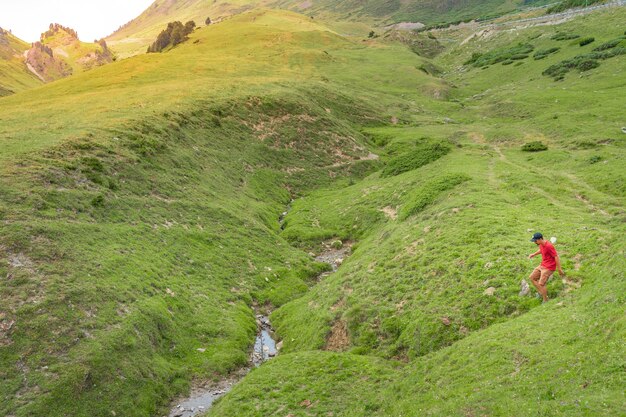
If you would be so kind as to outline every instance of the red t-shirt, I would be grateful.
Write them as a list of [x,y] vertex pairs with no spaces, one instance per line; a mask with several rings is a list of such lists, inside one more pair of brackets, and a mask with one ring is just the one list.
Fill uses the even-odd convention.
[[542,261],[541,266],[546,268],[552,271],[556,270],[556,262],[555,257],[557,256],[557,252],[551,242],[546,242],[542,245],[538,245],[542,256]]

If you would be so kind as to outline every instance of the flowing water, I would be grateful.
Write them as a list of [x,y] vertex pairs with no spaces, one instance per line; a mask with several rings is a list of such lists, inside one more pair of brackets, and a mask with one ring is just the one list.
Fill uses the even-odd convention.
[[273,337],[273,330],[268,317],[263,315],[256,315],[259,330],[255,340],[254,348],[250,360],[250,366],[242,370],[237,374],[228,379],[216,384],[199,387],[193,390],[189,397],[176,403],[176,406],[171,409],[169,417],[191,417],[196,416],[207,411],[217,399],[221,397],[230,391],[234,385],[246,375],[252,367],[257,367],[278,354],[278,347],[276,342]]

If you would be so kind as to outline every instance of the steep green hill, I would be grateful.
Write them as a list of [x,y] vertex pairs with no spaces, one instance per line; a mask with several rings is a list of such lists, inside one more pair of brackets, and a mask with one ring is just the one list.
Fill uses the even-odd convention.
[[28,50],[29,45],[11,34],[11,33],[0,28],[0,96],[10,95],[10,94],[37,86],[42,83],[33,73],[29,71],[24,61],[23,54]]

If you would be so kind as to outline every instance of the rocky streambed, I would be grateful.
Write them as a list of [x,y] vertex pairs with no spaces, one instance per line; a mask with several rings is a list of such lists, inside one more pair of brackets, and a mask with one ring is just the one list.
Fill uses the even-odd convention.
[[177,401],[175,406],[170,410],[169,417],[191,417],[199,415],[207,411],[217,399],[229,392],[235,384],[239,382],[253,367],[258,367],[268,360],[276,356],[280,349],[282,343],[276,343],[269,318],[266,315],[256,314],[258,331],[250,358],[249,366],[228,378],[217,383],[206,384],[195,387],[192,391],[190,396],[184,399]]
[[[193,417],[208,411],[215,401],[226,394],[252,369],[261,365],[278,354],[282,346],[282,342],[276,342],[273,329],[268,315],[256,314],[258,330],[248,366],[235,374],[217,383],[210,383],[198,386],[193,389],[190,396],[177,402],[170,412],[169,417]],[[322,252],[317,255],[311,254],[318,262],[328,263],[333,270],[322,274],[317,279],[321,280],[336,271],[347,257],[351,254],[352,242],[343,242],[336,240],[324,242],[322,246]],[[287,214],[288,210],[281,217],[281,224]]]

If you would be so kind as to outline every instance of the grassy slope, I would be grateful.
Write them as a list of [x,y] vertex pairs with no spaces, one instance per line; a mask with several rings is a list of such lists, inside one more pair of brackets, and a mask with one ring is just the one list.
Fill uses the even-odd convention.
[[[285,342],[285,356],[259,369],[221,401],[210,415],[237,415],[242,408],[253,417],[273,414],[370,416],[375,415],[510,415],[513,409],[516,415],[624,415],[624,285],[624,141],[620,129],[621,89],[624,85],[623,56],[602,62],[600,67],[581,76],[573,71],[560,83],[540,74],[547,66],[585,51],[582,47],[549,39],[557,31],[574,31],[605,41],[620,36],[617,23],[624,20],[624,10],[586,16],[556,27],[497,32],[486,41],[473,41],[451,49],[435,62],[447,70],[446,80],[457,86],[450,97],[458,105],[436,119],[416,115],[417,126],[369,129],[373,143],[386,145],[377,151],[389,158],[410,150],[422,136],[460,144],[450,155],[419,169],[386,180],[376,174],[344,188],[317,191],[296,202],[283,236],[308,248],[325,238],[359,239],[352,256],[332,275],[305,295],[274,312],[273,319]],[[343,357],[359,354],[377,364],[381,357],[404,368],[380,382],[364,377],[364,384],[330,399],[326,393],[331,380],[318,376],[318,361],[327,360],[323,349],[337,322],[346,323],[350,339]],[[557,299],[542,307],[537,299],[518,297],[519,283],[533,268],[525,256],[536,249],[527,239],[531,229],[557,236],[567,280],[552,279],[548,292]],[[521,65],[459,70],[462,62],[474,53],[528,40],[539,49],[560,44],[562,51],[544,60],[525,59]],[[388,218],[381,210],[390,207],[400,212],[437,178],[459,172],[471,178],[467,183],[429,196],[423,210],[403,221]],[[523,142],[540,139],[549,144],[550,151],[527,155],[518,149]],[[470,34],[457,30],[443,33],[452,47]],[[298,376],[286,365],[306,354],[309,362],[299,361]],[[292,378],[307,381],[298,391],[284,384]],[[355,372],[362,366],[338,367],[332,361],[327,367]],[[363,390],[372,394],[367,398],[345,401]],[[305,397],[316,405],[310,409],[300,403]],[[494,297],[483,294],[488,287],[495,287]],[[440,123],[443,116],[453,118],[457,123]]]
[[0,95],[10,94],[12,92],[17,92],[32,88],[42,84],[40,80],[26,68],[22,55],[30,47],[27,43],[22,41],[11,34],[10,33],[0,34]]
[[[376,162],[358,160],[368,154],[360,128],[412,109],[412,103],[396,99],[395,92],[409,91],[408,100],[422,97],[416,87],[432,80],[416,69],[422,60],[401,46],[363,45],[346,41],[305,18],[289,13],[260,11],[239,16],[221,25],[197,31],[191,41],[165,54],[136,57],[0,100],[2,152],[0,254],[1,295],[0,372],[0,415],[51,416],[157,415],[176,394],[186,391],[192,378],[216,379],[245,364],[256,325],[250,306],[254,300],[280,305],[303,294],[320,268],[304,251],[291,247],[279,234],[278,216],[293,194],[298,194],[338,177],[364,175]],[[355,62],[361,63],[359,73],[352,71]]]
[[[157,0],[142,14],[107,38],[111,47],[123,57],[143,53],[149,44],[153,42],[160,31],[164,29],[168,22],[178,20],[184,22],[192,19],[199,25],[203,25],[207,17],[217,20],[231,16],[254,7],[265,6],[287,9],[314,17],[325,22],[333,22],[333,26],[363,35],[368,33],[372,26],[381,23],[388,24],[403,21],[411,21],[429,23],[446,22],[510,11],[519,6],[520,2],[516,0],[483,0],[469,3],[455,0],[444,1],[416,0],[402,2],[393,0],[383,1],[372,0],[364,2],[360,1],[345,1],[327,0],[310,2],[289,0],[265,0],[261,1],[239,0],[226,2],[209,0]],[[357,22],[346,27],[348,21]]]

